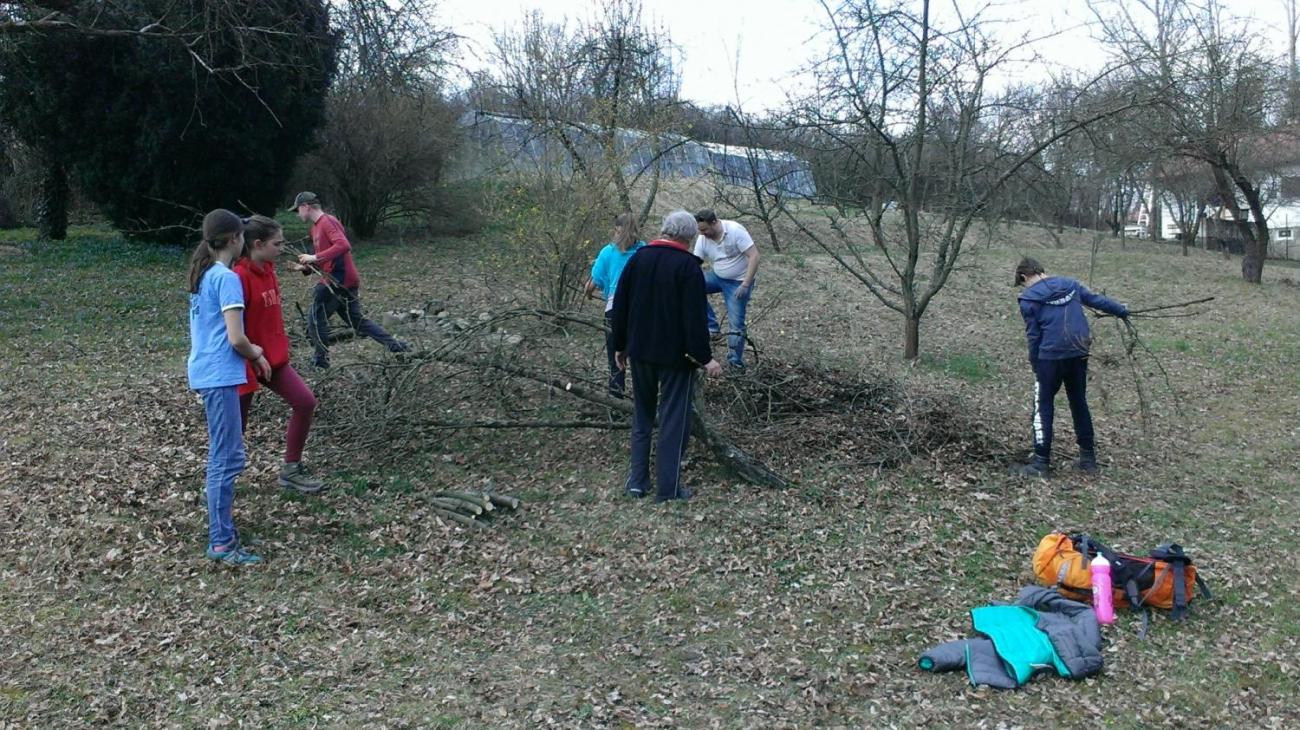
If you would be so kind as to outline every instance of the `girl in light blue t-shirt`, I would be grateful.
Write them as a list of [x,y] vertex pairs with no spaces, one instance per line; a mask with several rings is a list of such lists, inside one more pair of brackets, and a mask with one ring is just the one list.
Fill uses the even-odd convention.
[[204,403],[210,441],[206,478],[209,531],[207,555],[209,559],[236,565],[249,565],[261,562],[261,558],[243,549],[233,524],[232,506],[235,480],[245,465],[238,387],[246,383],[245,359],[251,361],[257,378],[268,378],[271,370],[260,347],[247,340],[243,326],[244,302],[242,284],[230,266],[243,250],[243,223],[239,216],[225,209],[216,209],[205,216],[202,227],[202,239],[191,258],[188,281],[190,294],[189,315],[191,346],[188,362],[189,386],[200,394]]
[[626,374],[615,364],[610,317],[618,281],[627,262],[645,243],[637,239],[636,220],[629,212],[616,217],[614,223],[614,240],[602,248],[593,265],[590,279],[586,285],[586,294],[593,299],[597,290],[601,292],[605,300],[606,347],[609,370],[608,392],[612,397],[623,398]]

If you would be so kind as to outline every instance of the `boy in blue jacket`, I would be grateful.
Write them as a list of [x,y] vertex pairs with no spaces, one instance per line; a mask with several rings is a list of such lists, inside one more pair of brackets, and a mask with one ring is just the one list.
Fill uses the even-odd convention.
[[1125,305],[1090,291],[1079,282],[1069,278],[1049,276],[1035,259],[1026,257],[1015,268],[1015,284],[1024,288],[1018,297],[1020,310],[1025,323],[1029,359],[1036,378],[1035,402],[1033,423],[1034,455],[1030,463],[1013,466],[1012,472],[1019,475],[1041,477],[1049,476],[1054,413],[1054,399],[1061,386],[1065,386],[1079,450],[1075,468],[1093,475],[1098,471],[1092,420],[1086,399],[1087,363],[1091,341],[1084,305],[1126,319],[1130,313]]

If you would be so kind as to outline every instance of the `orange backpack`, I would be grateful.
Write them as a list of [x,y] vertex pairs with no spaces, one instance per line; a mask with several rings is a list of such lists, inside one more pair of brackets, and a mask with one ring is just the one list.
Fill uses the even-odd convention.
[[1033,570],[1040,583],[1054,588],[1070,599],[1090,603],[1092,598],[1090,560],[1097,555],[1103,555],[1111,564],[1114,605],[1118,608],[1129,607],[1144,614],[1143,635],[1149,618],[1148,607],[1171,610],[1171,620],[1180,620],[1185,617],[1190,602],[1195,596],[1197,586],[1205,599],[1212,598],[1211,593],[1192,562],[1179,545],[1170,543],[1159,545],[1145,557],[1116,552],[1085,534],[1070,534],[1055,532],[1043,537],[1033,555]]
[[1075,546],[1071,537],[1065,533],[1053,532],[1043,537],[1033,555],[1032,564],[1033,570],[1040,584],[1055,588],[1066,597],[1081,602],[1090,603],[1092,595],[1091,578],[1089,560]]

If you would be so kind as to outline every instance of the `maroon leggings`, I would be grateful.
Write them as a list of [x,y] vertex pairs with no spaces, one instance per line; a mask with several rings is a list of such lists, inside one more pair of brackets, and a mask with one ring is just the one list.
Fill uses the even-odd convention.
[[[314,394],[292,367],[288,364],[272,371],[271,379],[263,385],[281,397],[293,410],[287,426],[285,463],[299,462],[309,432],[317,402]],[[245,430],[254,392],[240,396],[241,421]]]

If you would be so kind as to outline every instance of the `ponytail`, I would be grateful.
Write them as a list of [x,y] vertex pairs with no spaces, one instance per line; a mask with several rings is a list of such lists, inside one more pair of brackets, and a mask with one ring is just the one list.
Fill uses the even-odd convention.
[[216,260],[216,252],[223,249],[232,241],[243,232],[243,222],[236,214],[224,209],[215,209],[206,215],[202,224],[202,239],[191,257],[188,278],[190,294],[197,294],[203,276]]
[[197,295],[200,282],[204,274],[215,261],[214,253],[206,239],[200,242],[191,256],[188,277],[189,292]]

